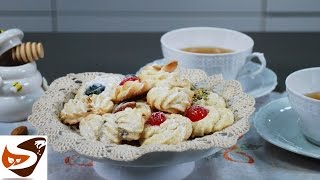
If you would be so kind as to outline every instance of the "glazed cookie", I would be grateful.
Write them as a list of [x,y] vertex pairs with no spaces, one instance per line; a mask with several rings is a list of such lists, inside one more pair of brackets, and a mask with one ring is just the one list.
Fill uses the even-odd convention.
[[112,100],[118,103],[135,97],[138,97],[145,94],[149,91],[150,87],[145,82],[141,82],[139,78],[135,76],[131,75],[126,77],[119,83],[119,85],[114,88],[112,95]]
[[115,118],[114,114],[105,114],[101,117],[103,118],[105,123],[102,125],[100,133],[101,137],[100,136],[100,141],[105,142],[110,142],[118,144],[122,141],[121,140],[118,126],[116,122],[116,118]]
[[226,103],[224,99],[224,98],[213,92],[206,90],[202,88],[199,88],[194,90],[193,104],[195,104],[203,106],[212,106],[216,108],[224,108],[226,107]]
[[60,114],[60,118],[63,123],[71,125],[76,124],[80,122],[80,118],[86,116],[91,113],[88,112],[88,106],[85,101],[87,100],[83,98],[84,99],[71,99],[66,103],[65,103],[63,108]]
[[148,104],[150,104],[152,108],[155,108],[162,111],[172,113],[182,113],[188,108],[191,106],[193,94],[193,93],[194,92],[187,88],[173,87],[174,88],[167,86],[158,86],[153,88],[148,92],[147,96],[147,100]]
[[87,139],[92,140],[99,140],[100,136],[100,132],[101,128],[104,123],[104,120],[101,115],[91,114],[86,117],[81,119],[79,126],[80,131],[80,135],[81,135]]
[[147,123],[140,140],[141,145],[156,144],[177,144],[186,140],[189,138],[192,132],[192,127],[191,123],[189,119],[181,115],[176,114],[172,114],[168,115],[161,112],[156,112],[151,115],[151,116],[147,122]]

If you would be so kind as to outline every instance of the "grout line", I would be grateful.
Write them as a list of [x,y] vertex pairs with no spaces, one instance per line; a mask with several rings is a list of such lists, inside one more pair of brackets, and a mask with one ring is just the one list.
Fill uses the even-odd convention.
[[51,0],[51,9],[52,25],[52,32],[57,32],[58,30],[57,14],[57,7],[56,0]]
[[268,15],[267,8],[267,0],[262,0],[262,18],[263,16],[262,21],[262,31],[265,32],[267,31],[267,16],[268,18],[267,13]]
[[214,12],[204,11],[206,12],[200,11],[176,11],[178,12],[170,11],[103,11],[99,10],[95,11],[85,10],[61,10],[63,11],[59,11],[59,15],[68,16],[146,16],[150,17],[165,16],[177,16],[175,17],[184,16],[182,17],[189,16],[195,17],[208,16],[216,16],[225,17],[244,16],[242,17],[249,16],[253,16],[257,15],[257,16],[261,15],[261,12],[221,12]]
[[51,11],[46,11],[47,10],[43,11],[0,11],[1,18],[2,17],[7,17],[5,16],[12,17],[19,17],[23,16],[25,17],[42,16],[51,16]]
[[[196,11],[190,12],[176,12],[160,11],[156,12],[146,11],[142,12],[132,11],[77,11],[59,11],[59,15],[66,16],[147,16],[155,17],[158,16],[170,16],[183,17],[187,16],[198,17],[208,16],[227,17],[248,17],[252,16],[275,17],[320,17],[320,12],[266,12],[266,5],[262,5],[262,12],[203,12]],[[29,16],[51,16],[55,19],[57,19],[58,11],[54,2],[52,2],[56,0],[51,0],[51,9],[53,10],[47,11],[22,11],[18,10],[12,11],[0,11],[0,16],[3,17],[8,16],[12,17]],[[264,2],[267,0],[261,0]]]
[[320,17],[320,12],[271,12],[267,14],[267,17]]

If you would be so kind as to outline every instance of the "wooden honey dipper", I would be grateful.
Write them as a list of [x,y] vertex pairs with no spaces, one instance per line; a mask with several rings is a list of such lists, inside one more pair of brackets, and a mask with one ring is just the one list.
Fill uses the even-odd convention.
[[26,63],[38,60],[44,57],[44,51],[42,43],[30,42],[26,42],[14,47],[14,48],[11,49],[11,56],[14,61],[17,61]]

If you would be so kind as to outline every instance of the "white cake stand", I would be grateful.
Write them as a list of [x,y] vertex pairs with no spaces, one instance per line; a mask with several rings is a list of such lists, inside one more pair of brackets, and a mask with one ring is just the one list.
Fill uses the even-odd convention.
[[97,162],[95,162],[94,167],[95,170],[97,174],[104,178],[112,180],[150,180],[179,179],[183,179],[187,177],[187,176],[191,174],[195,166],[195,163],[193,162],[186,163],[177,165],[158,167],[128,167],[116,166],[105,163]]
[[195,166],[195,161],[199,160],[203,158],[211,155],[222,149],[219,148],[213,148],[206,150],[200,150],[196,151],[194,150],[182,152],[160,152],[150,153],[145,155],[134,161],[127,162],[123,161],[115,161],[108,159],[94,159],[86,157],[94,161],[94,168],[97,174],[106,179],[111,180],[148,180],[177,179],[183,179],[191,174]]

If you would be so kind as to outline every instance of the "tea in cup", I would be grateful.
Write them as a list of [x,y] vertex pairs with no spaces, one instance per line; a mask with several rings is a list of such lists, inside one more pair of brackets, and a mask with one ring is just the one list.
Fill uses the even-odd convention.
[[254,76],[262,72],[266,66],[266,61],[262,53],[251,53],[255,42],[247,35],[237,31],[227,29],[210,27],[191,27],[189,28],[184,28],[175,30],[168,32],[161,37],[161,45],[164,58],[169,61],[173,59],[179,61],[180,66],[187,68],[203,69],[208,75],[218,74],[222,74],[225,79],[235,79],[240,76],[241,70],[247,62],[256,57],[257,57],[261,64],[258,70],[249,73],[249,75]]

